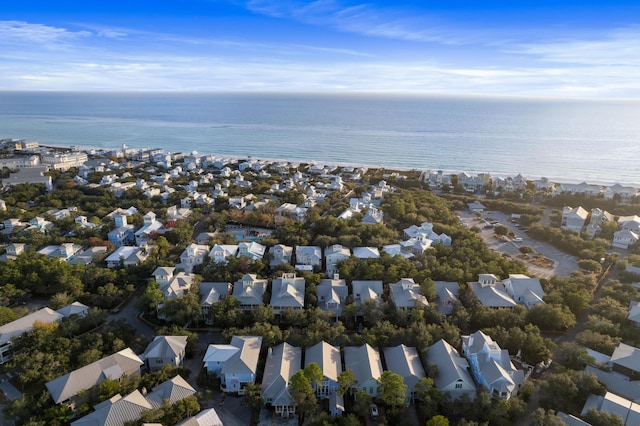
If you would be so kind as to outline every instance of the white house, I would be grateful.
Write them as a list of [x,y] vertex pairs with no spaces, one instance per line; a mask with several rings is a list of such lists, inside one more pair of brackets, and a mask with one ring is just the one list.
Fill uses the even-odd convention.
[[588,216],[589,212],[580,206],[573,208],[569,206],[563,207],[562,215],[561,228],[573,230],[577,232],[581,232],[585,225],[586,220]]
[[271,267],[275,267],[284,264],[291,264],[291,261],[293,253],[293,247],[282,244],[278,244],[271,247],[268,252],[270,261],[269,263]]
[[294,347],[285,342],[268,350],[262,385],[262,396],[265,404],[274,408],[275,413],[283,417],[288,417],[295,414],[296,408],[288,389],[289,381],[294,374],[302,368],[302,348]]
[[420,286],[414,282],[413,278],[404,278],[397,282],[398,283],[389,284],[391,295],[391,299],[396,307],[396,308],[404,310],[410,310],[416,307],[424,307],[428,306],[428,302],[426,298],[422,293]]
[[499,281],[495,275],[491,274],[479,274],[479,278],[478,282],[469,283],[469,288],[476,298],[485,306],[494,308],[511,307],[516,306],[516,302],[513,299],[507,292],[503,283]]
[[230,295],[233,287],[231,283],[225,282],[201,282],[199,285],[200,302],[202,317],[208,324],[213,324],[209,314],[211,307],[216,303]]
[[350,346],[344,347],[345,370],[351,370],[354,375],[356,380],[356,384],[352,386],[351,392],[355,394],[358,391],[362,391],[373,398],[378,397],[381,393],[380,384],[379,380],[383,373],[383,369],[379,352],[368,344],[357,347]]
[[333,276],[337,271],[337,265],[339,261],[345,260],[350,258],[351,254],[350,249],[338,244],[325,248],[326,275]]
[[295,250],[296,265],[303,265],[313,267],[321,267],[322,263],[322,251],[321,247],[317,246],[297,246]]
[[441,339],[428,348],[426,359],[428,363],[436,365],[438,369],[438,373],[434,379],[435,384],[438,390],[443,394],[448,394],[454,399],[468,393],[473,398],[476,391],[476,385],[470,373],[469,363],[464,357],[460,356],[457,350],[444,340]]
[[51,324],[62,321],[63,315],[46,307],[1,326],[0,327],[0,364],[12,359],[13,351],[12,339],[22,336],[22,334],[29,332],[33,329],[35,323]]
[[252,260],[262,260],[266,251],[266,247],[256,242],[240,242],[238,245],[238,249],[237,258],[246,257]]
[[302,277],[297,277],[295,273],[284,273],[281,277],[273,280],[272,285],[272,292],[270,304],[276,314],[280,314],[289,309],[296,310],[302,310],[304,307],[305,285],[305,279]]
[[186,352],[187,340],[187,336],[155,336],[153,341],[147,346],[141,357],[149,371],[156,371],[160,370],[166,365],[171,365],[176,367],[182,365]]
[[244,389],[248,383],[255,383],[258,363],[262,341],[262,336],[233,336],[229,345],[210,345],[203,360],[208,372],[211,373],[216,371],[221,381],[221,389],[225,392],[236,392],[240,395],[244,395]]
[[209,253],[209,257],[217,264],[223,263],[227,263],[227,257],[235,257],[238,250],[238,245],[227,245],[215,244],[211,249]]
[[504,287],[508,295],[517,303],[522,304],[529,309],[538,304],[543,304],[544,292],[538,278],[534,277],[532,278],[522,274],[510,274],[508,279],[503,281]]
[[375,247],[353,247],[353,256],[359,259],[376,259],[380,257],[379,249]]
[[244,310],[250,310],[255,309],[264,303],[264,296],[267,285],[267,279],[258,279],[256,274],[245,274],[242,278],[234,283],[233,290],[233,295],[240,303],[240,307]]
[[188,245],[181,255],[180,258],[180,264],[177,266],[182,268],[186,272],[190,274],[195,266],[203,264],[205,259],[210,251],[209,246],[205,245],[192,244]]
[[317,397],[321,399],[327,398],[331,395],[337,392],[339,387],[338,382],[338,378],[342,371],[342,363],[340,349],[331,345],[323,341],[305,349],[305,367],[312,363],[316,363],[323,372],[324,376],[323,382],[318,385],[314,383],[313,384]]
[[436,281],[434,284],[438,300],[437,309],[440,314],[449,315],[453,313],[453,309],[455,305],[459,300],[459,286],[458,282],[452,282]]
[[344,279],[340,279],[338,274],[334,274],[333,279],[322,279],[316,288],[318,307],[323,310],[333,312],[336,318],[342,315],[343,310],[345,306],[345,302],[348,295],[348,288]]
[[374,280],[354,280],[352,283],[352,294],[354,302],[359,310],[361,309],[366,300],[373,300],[377,303],[380,303],[383,292],[383,282]]
[[386,363],[387,369],[403,377],[404,383],[407,387],[407,401],[413,401],[416,395],[416,386],[421,378],[426,377],[417,349],[414,347],[408,347],[403,344],[393,347],[388,347],[383,350],[384,356]]

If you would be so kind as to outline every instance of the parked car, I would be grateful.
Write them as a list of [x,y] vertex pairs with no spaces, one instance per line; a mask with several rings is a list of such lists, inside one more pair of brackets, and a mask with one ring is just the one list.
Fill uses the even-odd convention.
[[513,238],[512,241],[515,242],[521,242],[524,240],[520,237],[515,237],[517,238]]
[[378,408],[376,404],[371,404],[370,407],[370,412],[371,418],[376,419],[377,419],[379,415]]

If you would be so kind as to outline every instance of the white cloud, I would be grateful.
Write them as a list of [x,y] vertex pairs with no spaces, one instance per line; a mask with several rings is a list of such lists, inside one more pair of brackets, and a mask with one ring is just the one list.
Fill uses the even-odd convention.
[[0,21],[0,46],[9,46],[17,44],[34,43],[47,48],[52,48],[64,46],[73,41],[87,37],[91,35],[89,31],[70,31],[66,29],[42,24],[36,24],[19,21]]

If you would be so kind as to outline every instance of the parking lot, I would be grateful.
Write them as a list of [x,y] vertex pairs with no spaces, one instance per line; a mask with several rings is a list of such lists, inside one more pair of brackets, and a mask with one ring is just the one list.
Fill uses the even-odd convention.
[[[480,228],[480,235],[490,249],[500,253],[506,253],[516,259],[520,254],[519,248],[523,246],[530,246],[534,251],[553,261],[553,266],[549,268],[536,265],[530,262],[526,262],[530,273],[540,278],[548,279],[555,275],[560,276],[566,276],[579,269],[575,257],[562,252],[549,244],[532,239],[515,224],[511,222],[510,216],[497,211],[485,211],[480,218],[469,212],[457,212],[461,218],[461,222],[470,228],[474,226]],[[495,225],[490,225],[493,223],[507,226],[510,233],[514,234],[515,241],[511,238],[497,238],[494,231]]]

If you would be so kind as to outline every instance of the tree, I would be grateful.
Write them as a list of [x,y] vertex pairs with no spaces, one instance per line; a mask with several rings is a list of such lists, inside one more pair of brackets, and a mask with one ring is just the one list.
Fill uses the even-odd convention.
[[538,327],[543,330],[566,330],[575,326],[576,320],[574,315],[567,306],[549,303],[536,305],[527,313],[527,320]]
[[137,305],[138,309],[147,314],[152,313],[156,313],[158,305],[164,300],[164,296],[162,292],[159,287],[158,283],[153,279],[149,281],[145,290],[137,301]]
[[386,370],[388,371],[384,371],[380,379],[380,383],[382,390],[381,400],[388,406],[391,413],[397,413],[400,409],[408,406],[407,397],[407,386],[404,382],[403,377],[396,373]]
[[600,273],[602,269],[602,267],[600,263],[594,260],[590,259],[582,259],[577,261],[577,263],[580,268],[585,271],[595,273]]
[[625,423],[622,418],[618,414],[606,412],[599,411],[595,408],[590,408],[587,412],[585,419],[590,425],[595,426],[623,426]]
[[313,413],[317,407],[317,399],[310,380],[305,374],[304,370],[298,370],[291,378],[289,382],[289,390],[293,404],[296,406],[302,423],[307,415]]
[[357,382],[353,373],[350,369],[346,369],[341,372],[338,377],[338,385],[339,387],[337,392],[339,396],[345,395]]
[[248,382],[244,390],[245,394],[241,402],[241,404],[253,410],[257,410],[261,408],[263,403],[262,392],[262,386],[258,383]]
[[449,426],[449,420],[445,417],[441,415],[438,415],[431,418],[426,422],[426,426]]
[[314,384],[317,386],[321,386],[324,379],[324,374],[322,370],[318,364],[314,362],[310,362],[304,369],[305,376],[309,379],[310,383]]
[[419,380],[415,387],[416,397],[418,400],[417,406],[420,413],[426,418],[430,418],[437,414],[438,406],[442,399],[442,395],[435,385],[434,380],[430,377],[424,377]]

